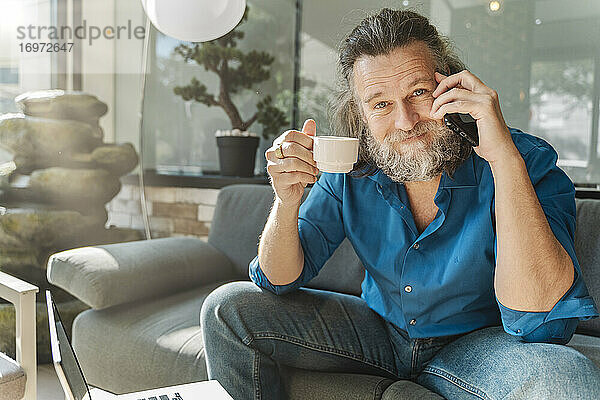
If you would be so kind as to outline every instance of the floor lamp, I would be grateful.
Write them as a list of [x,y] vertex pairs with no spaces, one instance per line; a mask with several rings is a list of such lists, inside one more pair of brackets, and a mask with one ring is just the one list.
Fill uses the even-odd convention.
[[179,40],[190,42],[204,42],[216,39],[226,34],[236,27],[244,15],[247,0],[141,0],[146,17],[146,23],[142,57],[141,91],[140,108],[138,115],[139,121],[139,182],[141,207],[146,239],[151,239],[151,233],[145,195],[144,174],[144,157],[143,118],[145,90],[148,68],[148,59],[151,30],[151,22],[161,33]]

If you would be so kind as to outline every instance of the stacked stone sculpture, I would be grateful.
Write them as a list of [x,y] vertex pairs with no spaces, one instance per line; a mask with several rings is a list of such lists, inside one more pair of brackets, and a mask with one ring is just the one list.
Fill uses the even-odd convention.
[[[39,287],[37,325],[39,362],[48,362],[50,358],[47,319],[44,300],[45,289],[51,289],[65,323],[69,329],[75,315],[87,307],[67,293],[49,285],[46,279],[46,266],[48,258],[52,253],[80,246],[121,242],[142,239],[141,231],[123,228],[105,227],[108,217],[105,205],[120,191],[121,185],[119,178],[134,169],[138,162],[137,153],[131,144],[105,144],[99,120],[108,110],[107,105],[92,95],[80,92],[66,92],[62,90],[45,90],[25,93],[14,99],[22,112],[0,115],[0,146],[13,153],[13,159],[0,165],[0,270],[18,277]],[[0,350],[14,355],[14,310],[10,304],[0,304]]]

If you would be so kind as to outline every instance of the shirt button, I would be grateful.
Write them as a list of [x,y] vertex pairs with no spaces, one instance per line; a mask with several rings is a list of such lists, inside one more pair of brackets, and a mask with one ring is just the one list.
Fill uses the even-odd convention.
[[409,324],[414,326],[416,324],[416,320],[415,319],[411,319],[409,323]]
[[415,250],[418,250],[420,246],[418,242],[414,244],[413,247]]
[[404,292],[410,293],[412,291],[412,287],[410,285],[406,285],[408,286],[405,286],[404,290],[406,291]]

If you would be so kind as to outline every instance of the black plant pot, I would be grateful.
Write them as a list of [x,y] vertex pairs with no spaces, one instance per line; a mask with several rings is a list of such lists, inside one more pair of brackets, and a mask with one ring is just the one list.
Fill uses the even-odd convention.
[[219,153],[220,174],[224,176],[253,177],[256,157],[256,152],[259,142],[259,137],[229,136],[216,136]]

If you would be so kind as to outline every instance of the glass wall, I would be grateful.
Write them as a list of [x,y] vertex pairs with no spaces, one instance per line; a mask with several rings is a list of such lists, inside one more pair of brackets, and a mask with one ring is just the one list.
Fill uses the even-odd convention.
[[[211,107],[193,100],[187,101],[174,93],[174,88],[189,85],[194,78],[207,87],[207,91],[218,100],[220,80],[216,74],[193,61],[186,62],[175,50],[180,44],[192,48],[194,44],[182,42],[164,35],[153,29],[152,52],[146,90],[144,115],[145,165],[161,173],[189,174],[218,173],[219,165],[215,134],[216,130],[227,130],[233,127],[223,108],[216,106]],[[256,104],[267,96],[271,96],[275,105],[283,111],[291,123],[294,71],[295,2],[291,0],[282,1],[263,0],[248,1],[247,20],[237,27],[236,31],[244,33],[244,37],[238,40],[237,48],[245,53],[252,51],[265,52],[275,59],[268,68],[270,77],[248,89],[242,89],[231,97],[244,122],[252,117],[256,110]],[[269,139],[262,138],[257,157],[256,174],[264,173],[264,151],[281,132],[269,132]],[[263,134],[263,127],[256,121],[248,130],[259,135]],[[229,62],[232,69],[240,65],[235,62]]]
[[337,46],[356,24],[369,13],[384,7],[410,9],[429,17],[439,31],[452,39],[459,54],[469,70],[498,92],[504,117],[508,125],[543,138],[551,143],[558,151],[560,164],[576,183],[600,184],[600,166],[598,162],[598,133],[600,85],[600,2],[593,0],[570,2],[558,0],[414,0],[390,1],[330,0],[325,3],[318,0],[302,0],[302,8],[300,115],[297,127],[306,118],[311,117],[317,120],[320,135],[330,133],[323,101],[329,97],[335,81]]
[[[319,134],[330,134],[326,109],[335,81],[338,44],[361,19],[383,7],[411,9],[428,16],[441,32],[453,40],[460,56],[471,71],[499,93],[503,113],[508,125],[547,139],[558,150],[561,165],[577,183],[600,184],[598,127],[600,88],[600,2],[595,0],[564,1],[559,0],[270,0],[250,0],[248,20],[238,28],[246,34],[239,44],[241,51],[265,51],[274,57],[268,80],[234,96],[234,102],[245,120],[254,114],[257,102],[269,94],[297,129],[308,116],[317,120]],[[219,170],[215,131],[230,128],[231,124],[223,109],[185,100],[173,92],[175,87],[189,84],[193,77],[205,84],[210,93],[216,93],[219,81],[216,75],[193,62],[187,63],[174,49],[182,43],[153,30],[144,111],[144,166],[164,173],[185,174],[213,173]],[[145,19],[139,0],[2,0],[0,56],[0,112],[15,112],[14,96],[29,90],[57,87],[53,74],[59,73],[50,54],[18,51],[17,26],[30,24],[45,26],[58,25],[53,7],[68,3],[71,11],[80,9],[79,22],[97,26],[144,26]],[[139,151],[138,117],[142,40],[122,37],[118,40],[95,40],[92,46],[84,41],[78,44],[81,60],[70,54],[66,72],[81,76],[79,85],[68,79],[65,88],[81,89],[95,95],[108,106],[108,112],[100,120],[106,142],[131,142]],[[264,150],[280,132],[270,132],[271,138],[261,140],[255,172],[264,175]],[[249,130],[262,134],[261,124],[254,123]],[[299,38],[299,59],[295,60],[296,38]],[[1,162],[11,156],[0,150]],[[293,109],[295,93],[298,99],[297,110]],[[294,94],[294,78],[300,83]],[[75,23],[74,16],[63,19]],[[297,7],[301,23],[297,25]]]

